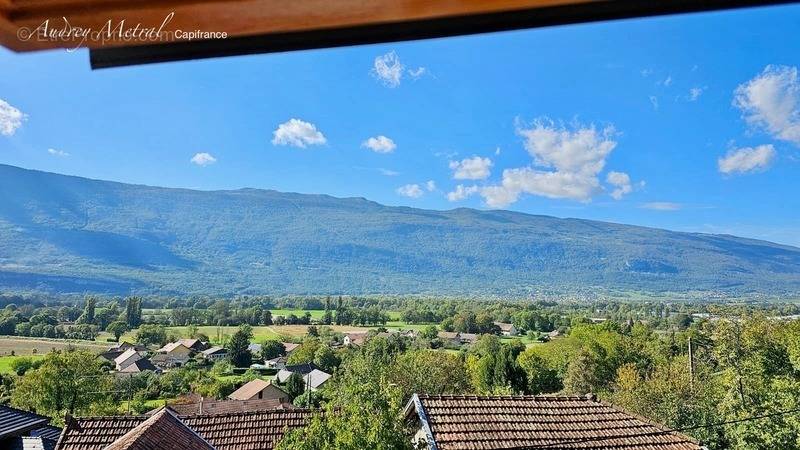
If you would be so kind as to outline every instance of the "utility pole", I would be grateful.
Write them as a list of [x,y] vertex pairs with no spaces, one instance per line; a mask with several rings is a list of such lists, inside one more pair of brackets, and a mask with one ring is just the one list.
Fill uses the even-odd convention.
[[692,339],[690,336],[688,339],[688,352],[689,364],[690,384],[690,388],[693,389],[694,371],[693,350]]

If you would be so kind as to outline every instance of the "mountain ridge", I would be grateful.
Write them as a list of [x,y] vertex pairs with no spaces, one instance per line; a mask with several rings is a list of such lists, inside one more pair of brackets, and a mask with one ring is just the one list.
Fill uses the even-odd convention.
[[325,194],[285,193],[269,189],[246,188],[209,191],[120,183],[0,165],[0,222],[0,289],[31,289],[61,293],[88,292],[176,295],[309,294],[401,294],[526,296],[541,291],[573,292],[591,290],[658,292],[709,291],[736,295],[744,293],[784,294],[800,292],[800,249],[788,245],[727,235],[682,232],[574,218],[561,218],[517,212],[463,208],[436,210],[384,205],[361,197],[338,198]]

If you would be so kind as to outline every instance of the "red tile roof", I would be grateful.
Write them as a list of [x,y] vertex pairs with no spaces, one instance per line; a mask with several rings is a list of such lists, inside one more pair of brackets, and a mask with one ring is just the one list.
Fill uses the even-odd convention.
[[[290,411],[265,411],[212,415],[178,416],[181,422],[194,431],[218,450],[271,450],[287,431],[304,425],[314,412],[309,410],[299,409]],[[66,425],[57,445],[56,450],[102,450],[147,420],[148,416],[113,416],[103,417],[68,418]]]
[[106,447],[105,450],[167,450],[180,449],[203,450],[215,450],[211,445],[194,431],[186,426],[169,408],[164,408]]
[[438,450],[572,449],[698,450],[702,447],[693,439],[675,432],[667,432],[664,428],[645,419],[631,415],[608,404],[584,397],[524,396],[431,396],[422,395],[414,397],[405,411],[408,418],[419,420],[423,430],[430,434]]

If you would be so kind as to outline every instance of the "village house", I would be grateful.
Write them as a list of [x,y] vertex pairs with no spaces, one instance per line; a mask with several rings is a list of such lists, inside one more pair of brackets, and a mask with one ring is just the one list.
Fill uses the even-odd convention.
[[121,369],[117,372],[120,374],[131,374],[140,373],[146,371],[151,371],[155,373],[159,373],[162,371],[157,367],[150,361],[147,359],[143,358],[137,360]]
[[245,384],[228,396],[228,399],[235,400],[275,399],[284,402],[288,402],[289,398],[288,394],[270,382],[259,379],[255,379]]
[[136,449],[162,450],[187,449],[245,450],[249,449],[272,450],[284,435],[290,430],[304,426],[312,416],[313,411],[301,409],[190,415],[180,415],[168,405],[148,416],[117,416],[76,418],[67,416],[64,430],[56,446],[56,450],[103,450]]
[[699,443],[685,435],[667,430],[657,425],[627,413],[611,405],[597,400],[592,396],[492,396],[450,395],[434,396],[414,394],[404,410],[406,420],[416,431],[412,438],[415,443],[431,450],[471,450],[539,448],[563,449],[568,448],[588,448],[608,450],[624,449],[702,450]]
[[175,342],[178,343],[188,348],[194,352],[200,352],[208,348],[209,348],[209,344],[198,339],[192,339],[186,338],[188,339],[180,339]]
[[303,382],[307,389],[314,391],[319,389],[330,379],[332,375],[318,369],[315,369],[303,376]]
[[367,332],[354,332],[352,333],[345,333],[343,340],[343,345],[348,346],[359,346],[363,345],[367,338]]
[[472,333],[459,333],[458,338],[461,344],[470,345],[476,343],[479,338],[479,335]]
[[455,332],[439,331],[437,334],[437,338],[446,346],[456,347],[461,345],[461,341],[459,333]]
[[[276,376],[277,381],[281,384],[284,384],[293,373],[298,373],[304,377],[308,374],[316,370],[322,373],[326,373],[322,371],[313,363],[309,363],[287,366],[279,371]],[[318,378],[322,376],[318,375],[314,375]]]
[[138,360],[142,359],[142,355],[133,348],[129,348],[114,359],[115,366],[115,370],[120,371],[124,369]]
[[37,450],[54,448],[62,429],[48,425],[50,418],[37,414],[0,404],[0,449],[26,449]]
[[214,346],[202,351],[201,352],[203,358],[207,360],[214,361],[218,360],[223,359],[227,356],[227,349],[218,346]]
[[502,336],[516,336],[518,333],[514,325],[510,323],[498,322],[493,323],[500,329]]
[[189,361],[193,352],[190,348],[179,342],[172,342],[174,343],[169,343],[156,351],[156,354],[151,357],[151,362],[157,366],[164,368],[178,367]]

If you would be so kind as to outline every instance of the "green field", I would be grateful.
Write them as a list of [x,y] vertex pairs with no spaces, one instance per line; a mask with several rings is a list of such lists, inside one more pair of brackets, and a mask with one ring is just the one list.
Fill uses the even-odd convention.
[[13,373],[12,366],[13,361],[21,358],[25,358],[40,359],[44,357],[43,355],[34,355],[32,356],[4,356],[0,357],[0,374],[8,374]]

